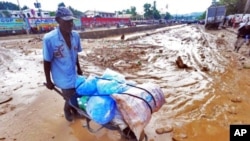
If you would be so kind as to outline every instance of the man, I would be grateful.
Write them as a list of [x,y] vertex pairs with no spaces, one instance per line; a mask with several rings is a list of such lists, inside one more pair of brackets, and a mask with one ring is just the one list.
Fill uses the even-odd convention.
[[249,24],[241,25],[243,26],[238,29],[237,39],[235,43],[235,46],[234,51],[238,52],[242,45],[246,42],[248,44],[249,44],[250,32],[250,24],[248,23]]
[[79,34],[73,30],[72,32],[73,26],[73,20],[74,18],[72,13],[69,9],[64,7],[60,7],[56,12],[56,16],[55,19],[59,25],[59,27],[55,29],[44,35],[43,40],[43,49],[44,69],[46,81],[46,85],[48,89],[52,90],[56,86],[62,89],[62,95],[65,101],[64,110],[65,118],[69,121],[73,121],[74,117],[77,113],[76,110],[71,107],[68,102],[71,96],[75,94],[75,83],[77,75],[83,75],[79,63],[78,56],[78,52],[82,51]]

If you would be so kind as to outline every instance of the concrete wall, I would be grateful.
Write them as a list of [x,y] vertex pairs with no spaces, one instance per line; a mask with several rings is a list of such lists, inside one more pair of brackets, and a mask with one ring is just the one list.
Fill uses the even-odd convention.
[[160,28],[168,26],[169,25],[161,24],[163,25],[158,25],[142,26],[135,27],[121,28],[105,30],[91,31],[87,31],[80,33],[80,37],[83,39],[95,39],[107,37],[118,35],[126,34],[136,32],[148,30]]

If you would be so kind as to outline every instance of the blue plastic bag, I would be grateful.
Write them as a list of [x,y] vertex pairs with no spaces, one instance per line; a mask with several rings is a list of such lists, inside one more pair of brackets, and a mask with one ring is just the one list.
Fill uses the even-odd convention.
[[85,76],[79,75],[78,75],[76,79],[75,86],[75,88],[78,88],[80,85],[81,84],[85,82],[86,78]]
[[103,78],[113,80],[115,80],[121,83],[125,83],[126,79],[125,81],[125,76],[119,73],[108,68],[104,71],[104,72],[102,76],[100,77]]
[[97,91],[96,82],[97,84],[97,79],[94,75],[90,75],[81,85],[76,88],[76,90],[77,94],[81,96],[84,95],[92,95],[96,93]]
[[125,84],[120,83],[115,80],[108,80],[98,79],[97,84],[97,93],[100,95],[108,95],[116,93],[121,93],[127,90],[128,88],[129,87]]
[[92,118],[91,119],[97,123],[102,125],[107,123],[111,121],[114,118],[116,109],[116,104],[114,100],[109,96],[91,96],[88,101],[87,104],[86,110],[88,115]]

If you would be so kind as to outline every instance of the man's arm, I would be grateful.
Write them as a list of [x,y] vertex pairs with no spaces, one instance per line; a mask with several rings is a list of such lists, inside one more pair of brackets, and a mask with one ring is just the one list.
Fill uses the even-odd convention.
[[78,58],[78,54],[77,57],[76,63],[77,67],[77,71],[78,75],[82,75],[83,73],[80,67],[79,59]]
[[44,69],[46,81],[46,85],[48,89],[53,89],[54,87],[54,85],[52,81],[51,80],[50,72],[51,70],[51,63],[47,61],[44,60]]

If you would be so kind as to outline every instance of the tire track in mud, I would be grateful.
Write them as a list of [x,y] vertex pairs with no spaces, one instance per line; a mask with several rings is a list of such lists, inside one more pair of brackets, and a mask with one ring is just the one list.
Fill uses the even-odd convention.
[[[201,31],[197,30],[198,29],[193,27],[190,29],[180,29],[173,32],[172,34],[184,33],[184,34],[175,36],[177,38],[182,41],[182,47],[178,53],[179,55],[180,53],[183,58],[184,62],[191,66],[194,70],[185,70],[188,72],[184,73],[181,73],[180,78],[182,79],[178,80],[175,80],[170,86],[174,89],[170,92],[171,94],[176,93],[180,93],[179,96],[175,97],[170,101],[168,101],[168,105],[171,105],[171,110],[173,110],[177,112],[175,116],[179,115],[177,113],[182,113],[185,108],[180,108],[183,107],[187,107],[187,106],[192,104],[193,101],[195,101],[195,96],[199,93],[204,96],[208,94],[203,92],[205,88],[209,88],[208,84],[211,80],[211,79],[208,74],[204,72],[200,69],[202,69],[204,64],[201,60],[198,51],[199,51],[198,47],[200,42]],[[186,35],[185,34],[195,34],[199,32],[198,36],[191,37]],[[196,75],[200,75],[197,78],[194,73],[198,73]],[[175,85],[179,83],[181,83],[181,85]],[[194,74],[193,78],[192,79],[192,74]],[[185,79],[186,81],[188,83],[185,83]],[[202,82],[202,81],[206,81],[207,82]]]

